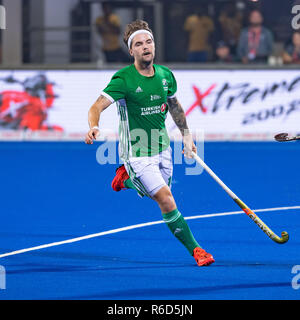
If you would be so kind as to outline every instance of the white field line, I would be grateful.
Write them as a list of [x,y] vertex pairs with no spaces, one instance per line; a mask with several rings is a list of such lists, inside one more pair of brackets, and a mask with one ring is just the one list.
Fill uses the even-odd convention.
[[[61,245],[76,242],[93,238],[107,235],[121,232],[134,229],[160,224],[164,223],[163,219],[158,221],[148,222],[124,227],[110,230],[102,232],[96,233],[74,238],[61,241],[55,242],[23,249],[18,250],[2,254],[0,254],[0,258],[2,258],[27,252],[34,251],[42,249]],[[205,218],[210,218],[215,217],[226,216],[245,213],[242,211],[233,211],[229,212],[217,213],[210,214],[206,214],[193,216],[185,217],[185,220],[189,220]],[[289,210],[295,210],[300,209],[300,206],[292,206],[290,207],[282,207],[261,209],[252,210],[255,212],[267,212]]]

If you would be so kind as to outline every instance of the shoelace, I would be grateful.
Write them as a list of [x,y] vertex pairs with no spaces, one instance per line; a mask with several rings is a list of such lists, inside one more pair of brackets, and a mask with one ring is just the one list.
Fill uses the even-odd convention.
[[210,254],[206,252],[203,250],[204,251],[200,250],[196,250],[195,252],[195,256],[196,254],[198,258],[209,258],[210,256]]

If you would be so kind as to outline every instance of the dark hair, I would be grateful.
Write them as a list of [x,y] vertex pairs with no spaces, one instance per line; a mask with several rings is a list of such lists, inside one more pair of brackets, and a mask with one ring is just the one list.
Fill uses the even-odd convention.
[[143,29],[148,31],[152,33],[150,34],[153,34],[151,29],[150,29],[148,24],[146,21],[140,20],[136,20],[131,23],[127,25],[124,33],[123,40],[127,47],[128,40],[131,35],[136,31],[141,30]]

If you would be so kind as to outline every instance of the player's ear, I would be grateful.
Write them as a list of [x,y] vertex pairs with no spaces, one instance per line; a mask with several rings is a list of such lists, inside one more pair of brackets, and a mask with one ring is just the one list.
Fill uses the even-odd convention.
[[134,57],[133,56],[133,50],[131,49],[129,49],[129,52],[130,56]]

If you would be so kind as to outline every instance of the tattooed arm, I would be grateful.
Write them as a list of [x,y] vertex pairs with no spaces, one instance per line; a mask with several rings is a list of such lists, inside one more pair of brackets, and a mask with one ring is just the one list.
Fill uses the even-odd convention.
[[197,153],[197,150],[195,144],[194,144],[192,136],[188,128],[188,127],[185,114],[183,109],[176,97],[172,97],[174,98],[168,98],[168,101],[169,111],[174,121],[181,133],[183,137],[184,151],[187,156],[187,157],[192,158],[191,153],[192,151],[196,153]]
[[189,133],[189,129],[188,128],[186,119],[184,111],[181,105],[178,101],[176,97],[172,97],[174,98],[168,98],[168,101],[169,111],[175,123],[183,136]]
[[92,106],[89,110],[88,115],[88,120],[90,128],[90,129],[86,136],[85,141],[88,144],[92,144],[94,139],[99,135],[99,130],[98,126],[101,112],[103,112],[112,102],[104,96],[100,95],[100,96],[97,100]]

